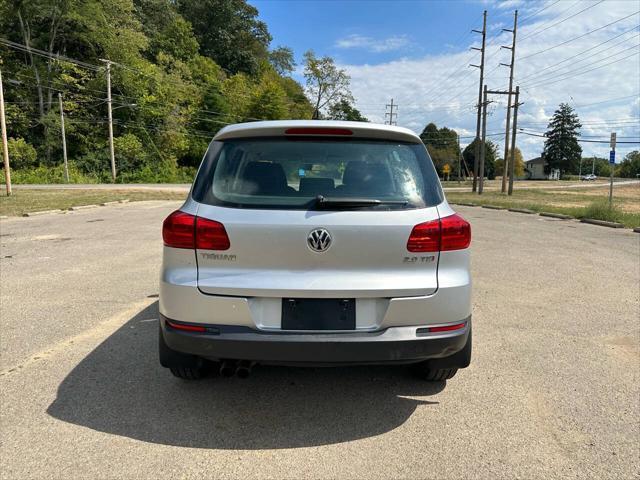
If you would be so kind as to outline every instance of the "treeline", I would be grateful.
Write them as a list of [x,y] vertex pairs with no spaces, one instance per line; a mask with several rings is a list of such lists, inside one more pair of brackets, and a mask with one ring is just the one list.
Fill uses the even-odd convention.
[[289,76],[295,67],[293,52],[287,47],[272,48],[268,27],[258,19],[258,11],[243,0],[0,0],[0,66],[3,75],[11,161],[20,182],[20,171],[29,171],[40,181],[54,181],[62,176],[61,124],[58,94],[62,96],[68,154],[72,176],[78,181],[106,181],[110,180],[107,120],[105,58],[111,61],[115,153],[119,182],[190,180],[213,134],[226,124],[263,119],[312,118],[314,109],[301,85]]
[[[466,177],[472,175],[475,156],[476,139],[461,150],[458,134],[455,130],[444,127],[439,128],[433,123],[429,123],[424,128],[420,136],[428,151],[440,176],[444,176],[445,166],[447,164],[450,178],[457,177],[459,165],[461,169],[461,176]],[[485,145],[485,175],[489,180],[502,175],[504,162],[496,144],[487,138]],[[515,154],[514,172],[516,177],[521,177],[525,175],[525,166],[521,150],[516,147]]]

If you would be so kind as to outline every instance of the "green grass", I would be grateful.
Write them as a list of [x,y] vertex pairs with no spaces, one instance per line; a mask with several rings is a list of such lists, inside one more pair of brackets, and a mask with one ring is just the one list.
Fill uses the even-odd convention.
[[532,210],[536,212],[547,212],[564,214],[577,218],[591,218],[622,223],[627,227],[632,228],[640,226],[640,216],[638,192],[638,187],[634,186],[630,188],[619,188],[618,194],[614,193],[614,207],[610,210],[607,199],[608,189],[604,188],[588,191],[565,191],[525,190],[517,191],[510,197],[495,191],[486,191],[481,195],[474,194],[469,192],[446,192],[447,199],[452,203],[469,203],[479,205],[493,205],[508,208],[522,208]]
[[142,190],[122,190],[74,189],[46,190],[24,189],[14,189],[13,194],[8,197],[4,194],[0,195],[0,215],[13,216],[20,216],[28,212],[58,209],[68,209],[73,206],[94,204],[125,199],[131,201],[154,200],[184,200],[187,196],[186,192]]

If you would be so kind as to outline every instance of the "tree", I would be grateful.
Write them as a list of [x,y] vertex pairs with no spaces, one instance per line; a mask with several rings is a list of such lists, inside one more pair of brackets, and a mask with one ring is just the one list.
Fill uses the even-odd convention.
[[[525,166],[522,154],[519,148],[515,147],[515,152],[514,177],[523,177],[525,170]],[[504,159],[500,158],[495,161],[495,176],[503,176]],[[509,149],[507,152],[507,158],[510,160],[511,153]]]
[[433,123],[429,123],[425,127],[420,135],[420,137],[425,145],[439,173],[442,174],[444,165],[448,164],[451,172],[457,172],[460,151],[458,143],[457,132],[446,127],[439,128]]
[[284,119],[287,115],[286,95],[284,91],[278,83],[270,79],[265,79],[263,83],[253,92],[251,100],[248,106],[247,116],[251,119],[268,120]]
[[[7,144],[12,168],[17,169],[34,166],[36,165],[37,153],[34,147],[29,144],[22,138],[9,138]],[[3,148],[0,142],[0,156],[3,152]]]
[[[487,139],[485,146],[485,152],[484,175],[489,179],[495,179],[495,164],[497,152],[497,146],[491,141]],[[466,165],[472,172],[475,156],[475,145],[477,140],[475,138],[463,151],[463,157]]]
[[258,19],[258,10],[243,0],[176,0],[178,10],[186,20],[190,22],[200,47],[200,54],[210,57],[225,69],[233,73],[243,72],[252,75],[257,72],[260,61],[268,58],[268,45],[272,41],[266,24]]
[[625,157],[618,168],[618,176],[626,178],[636,178],[640,173],[640,151],[636,150],[628,153]]
[[[311,118],[313,110],[302,85],[286,74],[294,67],[292,50],[280,46],[269,54],[270,38],[265,24],[258,20],[255,8],[240,0],[0,0],[0,36],[27,47],[20,49],[2,47],[1,60],[5,83],[6,116],[14,142],[9,140],[15,167],[27,169],[62,165],[60,122],[57,92],[61,92],[66,117],[66,143],[71,170],[102,180],[110,178],[106,120],[106,78],[102,58],[113,60],[111,75],[113,106],[115,154],[120,181],[172,180],[180,173],[177,167],[196,168],[213,135],[225,125],[255,118]],[[63,57],[78,59],[78,63],[67,61]]]
[[331,106],[328,111],[328,119],[337,120],[353,121],[364,122],[370,122],[367,118],[363,116],[359,110],[354,107],[351,103],[344,99],[343,99],[338,102],[332,105]]
[[349,89],[350,83],[350,79],[345,70],[337,68],[334,61],[331,57],[325,56],[321,58],[317,58],[311,49],[304,54],[305,60],[305,67],[304,74],[306,81],[307,89],[307,93],[314,105],[313,119],[320,119],[320,112],[325,108],[329,108],[333,105],[343,100],[350,102],[354,100]]
[[542,156],[546,161],[545,171],[548,173],[553,169],[559,169],[561,173],[573,172],[577,171],[582,152],[582,149],[578,143],[579,131],[581,127],[577,114],[575,114],[571,106],[562,102],[554,114],[548,126],[544,148]]
[[582,159],[582,168],[581,173],[579,167],[575,174],[582,173],[582,175],[590,174],[593,169],[593,173],[597,176],[601,176],[606,177],[610,175],[610,165],[608,159],[600,157],[587,157]]
[[278,74],[282,76],[289,75],[294,69],[296,65],[293,54],[293,50],[288,47],[280,46],[269,52],[269,61]]

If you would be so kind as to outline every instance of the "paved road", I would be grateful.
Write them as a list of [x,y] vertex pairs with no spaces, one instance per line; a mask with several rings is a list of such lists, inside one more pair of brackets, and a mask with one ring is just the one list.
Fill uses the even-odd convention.
[[178,382],[156,364],[156,342],[160,221],[177,203],[145,202],[58,215],[0,221],[0,318],[1,478],[368,478],[637,478],[640,468],[640,386],[639,273],[640,234],[502,211],[459,207],[474,227],[474,358],[473,365],[448,382],[430,384],[416,381],[403,369],[373,367],[332,369],[257,368],[249,380],[214,378],[195,383]]

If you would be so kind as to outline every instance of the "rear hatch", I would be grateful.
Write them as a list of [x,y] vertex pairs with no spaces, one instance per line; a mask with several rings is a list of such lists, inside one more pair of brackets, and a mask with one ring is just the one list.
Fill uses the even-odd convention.
[[229,241],[224,250],[197,249],[198,287],[203,293],[249,297],[318,298],[379,298],[428,295],[437,290],[438,251],[413,253],[406,248],[414,225],[439,219],[436,204],[443,200],[437,176],[424,146],[416,142],[363,138],[344,138],[298,134],[290,137],[235,138],[212,143],[197,178],[192,195],[199,205],[196,216],[223,224]]

